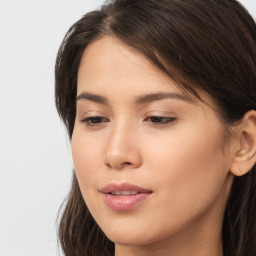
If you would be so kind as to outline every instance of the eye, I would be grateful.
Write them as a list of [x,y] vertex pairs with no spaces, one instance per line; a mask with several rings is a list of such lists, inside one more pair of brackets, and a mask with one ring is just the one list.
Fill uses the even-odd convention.
[[102,124],[103,123],[109,122],[109,119],[105,117],[99,116],[94,116],[92,117],[88,117],[81,120],[82,123],[84,123],[88,126],[97,126]]
[[177,119],[175,118],[177,117],[172,117],[156,116],[150,116],[146,118],[145,121],[147,121],[151,123],[153,124],[151,125],[160,126],[168,125]]

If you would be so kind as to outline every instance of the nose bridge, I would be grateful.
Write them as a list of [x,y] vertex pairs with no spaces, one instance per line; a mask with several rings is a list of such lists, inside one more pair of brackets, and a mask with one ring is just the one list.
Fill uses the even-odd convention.
[[136,128],[136,125],[127,119],[122,117],[112,123],[105,154],[105,160],[108,166],[119,169],[127,165],[135,167],[140,165],[141,159],[139,150],[137,146],[136,139],[138,132]]

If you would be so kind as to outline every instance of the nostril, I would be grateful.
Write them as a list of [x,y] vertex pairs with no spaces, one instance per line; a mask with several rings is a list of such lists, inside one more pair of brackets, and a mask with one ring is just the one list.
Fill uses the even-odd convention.
[[131,163],[129,162],[125,162],[121,165],[131,165]]
[[118,169],[122,169],[123,167],[132,165],[132,163],[130,162],[124,162],[119,164],[111,163],[113,164],[109,163],[106,163],[107,167],[112,168]]
[[108,163],[105,164],[109,167],[110,167],[112,166]]

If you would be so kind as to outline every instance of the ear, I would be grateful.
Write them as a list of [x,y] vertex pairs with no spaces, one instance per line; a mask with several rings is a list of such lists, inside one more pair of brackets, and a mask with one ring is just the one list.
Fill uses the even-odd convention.
[[252,110],[245,114],[239,126],[237,137],[238,139],[238,145],[235,150],[232,162],[230,168],[230,172],[234,174],[236,176],[241,176],[247,173],[252,169],[256,162],[256,111]]

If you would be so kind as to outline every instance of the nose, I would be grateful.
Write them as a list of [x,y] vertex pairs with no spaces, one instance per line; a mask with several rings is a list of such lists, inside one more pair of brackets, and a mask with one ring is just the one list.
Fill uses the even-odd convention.
[[117,125],[111,131],[108,141],[104,157],[105,164],[110,168],[120,170],[127,168],[134,169],[139,167],[142,163],[142,158],[140,152],[138,141],[138,131],[137,131],[129,126],[125,123]]

